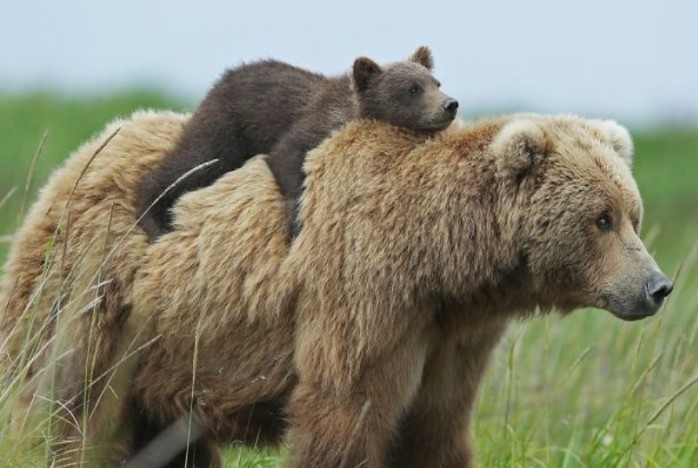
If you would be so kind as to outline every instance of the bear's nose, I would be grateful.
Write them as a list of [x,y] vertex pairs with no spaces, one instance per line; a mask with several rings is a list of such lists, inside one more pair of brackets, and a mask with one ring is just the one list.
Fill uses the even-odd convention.
[[452,115],[455,115],[459,105],[458,101],[452,98],[449,98],[444,101],[443,105],[443,109],[447,112]]
[[664,298],[668,296],[673,291],[673,285],[669,279],[665,277],[662,273],[654,272],[647,281],[646,286],[646,292],[648,301],[657,307],[663,302]]

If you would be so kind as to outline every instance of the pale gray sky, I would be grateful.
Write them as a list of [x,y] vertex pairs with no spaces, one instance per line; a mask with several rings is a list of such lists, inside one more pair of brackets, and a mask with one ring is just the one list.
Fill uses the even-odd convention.
[[341,3],[324,0],[274,2],[262,1],[231,1],[121,0],[116,3],[80,0],[27,0],[4,3],[0,17],[0,89],[20,90],[47,87],[74,92],[119,90],[143,83],[198,100],[226,67],[260,58],[273,57],[329,74],[347,71],[356,55],[368,55],[383,62],[403,58],[419,45],[428,44],[436,57],[436,72],[446,91],[461,100],[461,109],[483,111],[495,109],[570,112],[615,118],[631,123],[698,121],[698,2],[691,0],[589,0],[572,2],[560,0],[430,2],[357,0]]

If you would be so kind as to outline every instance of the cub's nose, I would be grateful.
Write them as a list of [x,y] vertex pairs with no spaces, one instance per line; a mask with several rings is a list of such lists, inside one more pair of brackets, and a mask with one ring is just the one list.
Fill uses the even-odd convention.
[[669,279],[659,272],[654,272],[647,281],[645,288],[648,302],[658,308],[662,303],[665,297],[666,297],[673,291],[673,285]]
[[443,106],[444,111],[445,111],[450,114],[450,115],[455,116],[457,110],[459,105],[458,101],[452,98],[449,98],[444,101]]

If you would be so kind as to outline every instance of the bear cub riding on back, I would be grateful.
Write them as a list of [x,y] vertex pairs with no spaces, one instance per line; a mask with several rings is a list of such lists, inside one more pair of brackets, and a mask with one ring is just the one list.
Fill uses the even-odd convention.
[[297,205],[304,181],[303,162],[307,152],[315,147],[334,130],[351,120],[359,118],[379,120],[417,132],[434,133],[447,128],[456,116],[459,102],[440,91],[440,83],[432,74],[433,58],[430,50],[422,45],[406,60],[381,66],[367,57],[356,58],[351,73],[335,77],[329,77],[274,60],[256,62],[227,71],[215,85],[195,112],[175,147],[156,169],[145,176],[141,184],[137,208],[141,226],[152,239],[172,230],[170,209],[182,194],[211,184],[226,172],[239,168],[250,158],[258,154],[267,154],[267,161],[285,203],[286,229],[292,238],[300,227],[296,223]]

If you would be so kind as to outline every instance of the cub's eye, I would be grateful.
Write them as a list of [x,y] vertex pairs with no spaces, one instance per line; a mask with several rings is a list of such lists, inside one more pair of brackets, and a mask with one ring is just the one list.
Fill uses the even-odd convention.
[[612,224],[610,216],[608,213],[604,213],[597,219],[596,223],[597,227],[602,231],[607,231],[611,229],[612,228]]
[[421,91],[422,89],[420,85],[419,84],[415,84],[409,89],[409,93],[413,95],[415,95]]
[[441,82],[437,80],[435,82],[436,87],[439,88],[441,87]]

